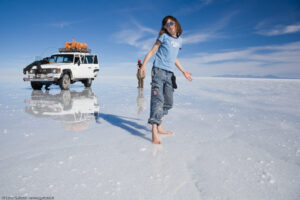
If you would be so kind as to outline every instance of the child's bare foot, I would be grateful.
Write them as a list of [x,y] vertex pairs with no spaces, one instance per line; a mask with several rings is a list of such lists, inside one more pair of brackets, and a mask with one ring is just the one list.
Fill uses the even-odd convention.
[[159,128],[157,128],[158,130],[159,135],[160,134],[169,135],[173,135],[173,132],[169,131],[163,129],[161,125],[157,127]]
[[162,144],[160,140],[153,140],[152,143],[155,144]]
[[158,128],[157,124],[153,124],[152,127],[152,143],[155,144],[161,144],[161,142],[158,136]]

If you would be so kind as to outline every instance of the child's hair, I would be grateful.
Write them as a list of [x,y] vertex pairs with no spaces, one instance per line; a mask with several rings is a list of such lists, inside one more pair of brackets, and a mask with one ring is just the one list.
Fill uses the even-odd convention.
[[168,20],[169,19],[170,19],[175,22],[177,34],[177,37],[179,37],[182,33],[183,32],[180,24],[176,18],[172,16],[167,16],[162,20],[162,24],[161,29],[159,33],[159,35],[162,35],[164,33],[168,33],[166,29],[164,27],[166,24]]

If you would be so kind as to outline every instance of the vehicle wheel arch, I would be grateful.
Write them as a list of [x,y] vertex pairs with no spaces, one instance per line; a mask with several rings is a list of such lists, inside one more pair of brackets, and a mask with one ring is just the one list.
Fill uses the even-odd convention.
[[73,79],[73,75],[71,70],[69,69],[64,69],[61,74],[60,78],[62,78],[64,74],[68,74],[69,75],[71,80]]

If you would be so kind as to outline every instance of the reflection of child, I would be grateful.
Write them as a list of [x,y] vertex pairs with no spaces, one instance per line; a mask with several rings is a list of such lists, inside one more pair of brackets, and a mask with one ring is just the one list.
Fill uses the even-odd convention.
[[156,42],[152,48],[147,54],[142,65],[141,69],[141,74],[145,72],[145,68],[147,63],[152,56],[156,53],[153,65],[152,72],[151,104],[150,113],[150,117],[148,123],[152,124],[152,142],[155,144],[162,144],[158,136],[158,133],[163,134],[170,135],[174,134],[172,132],[164,130],[162,127],[162,122],[163,118],[168,112],[168,110],[172,108],[173,104],[173,93],[176,84],[172,85],[172,79],[173,73],[175,66],[182,72],[186,79],[192,82],[191,73],[185,70],[182,66],[177,58],[178,53],[181,47],[182,40],[180,36],[182,34],[182,30],[180,25],[176,18],[170,16],[166,16],[163,20],[161,29],[159,33],[159,36]]
[[138,64],[137,65],[138,69],[137,74],[138,84],[138,88],[143,88],[143,84],[145,76],[144,72],[140,72],[142,71],[140,70],[142,65],[141,60],[138,60]]
[[137,114],[140,115],[145,109],[144,102],[144,98],[143,89],[139,88],[141,89],[138,89],[138,95],[136,100],[137,102]]

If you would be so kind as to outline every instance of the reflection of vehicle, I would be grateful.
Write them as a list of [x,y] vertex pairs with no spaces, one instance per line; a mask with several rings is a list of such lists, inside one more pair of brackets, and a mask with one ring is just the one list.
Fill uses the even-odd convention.
[[[64,48],[59,49],[59,53],[52,55],[49,60],[48,64],[33,64],[32,68],[28,72],[27,77],[24,77],[24,81],[30,81],[33,89],[40,90],[45,84],[47,89],[51,84],[59,85],[62,90],[68,90],[71,84],[81,80],[85,87],[90,87],[99,70],[98,58],[97,55],[91,54],[89,49],[87,49],[87,45],[83,48],[70,48],[66,43]],[[77,45],[76,41],[73,43]],[[77,43],[80,44],[85,44],[83,43]],[[23,72],[26,73],[26,71]]]
[[98,102],[97,98],[91,90],[92,89],[85,89],[80,92],[75,91],[63,90],[58,94],[51,94],[48,92],[44,92],[40,90],[36,90],[32,91],[31,99],[24,101],[29,105],[26,105],[25,110],[26,113],[31,114],[37,117],[48,117],[60,122],[65,125],[68,130],[82,130],[88,128],[89,121],[93,120],[98,117],[100,108]]

